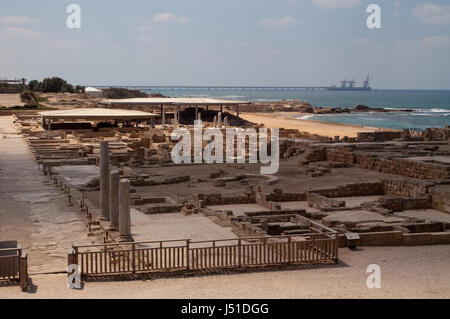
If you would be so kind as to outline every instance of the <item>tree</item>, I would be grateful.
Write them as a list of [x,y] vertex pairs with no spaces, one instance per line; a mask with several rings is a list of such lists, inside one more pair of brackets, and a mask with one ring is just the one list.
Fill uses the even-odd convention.
[[33,80],[28,83],[28,89],[33,92],[37,92],[41,91],[42,87],[42,83],[41,83],[36,80]]
[[75,91],[76,93],[80,93],[80,94],[84,93],[85,89],[85,87],[78,85],[75,87]]
[[67,83],[66,81],[62,86],[60,90],[60,92],[65,93],[74,93],[75,91],[72,85]]
[[42,92],[47,93],[47,92],[51,92],[56,93],[61,92],[62,88],[66,83],[67,85],[66,81],[61,78],[57,77],[53,77],[51,78],[45,78],[42,83]]

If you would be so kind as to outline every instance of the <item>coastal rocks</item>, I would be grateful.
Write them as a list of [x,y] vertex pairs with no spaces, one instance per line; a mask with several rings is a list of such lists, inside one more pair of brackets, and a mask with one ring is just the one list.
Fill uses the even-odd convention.
[[366,111],[370,109],[368,106],[360,104],[357,104],[354,109],[357,111]]
[[313,113],[316,114],[329,114],[350,113],[373,112],[413,112],[413,110],[409,109],[400,109],[374,108],[361,104],[357,104],[353,109],[349,108],[333,107],[334,108],[320,107],[314,107],[313,109]]
[[359,104],[357,104],[354,109],[355,112],[388,112],[389,110],[382,108],[372,108],[365,105]]

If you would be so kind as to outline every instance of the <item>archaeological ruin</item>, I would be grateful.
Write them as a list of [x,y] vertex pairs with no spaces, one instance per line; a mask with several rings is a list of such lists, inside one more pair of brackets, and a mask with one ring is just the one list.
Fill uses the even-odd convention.
[[[271,175],[261,175],[259,163],[248,163],[253,151],[246,142],[240,162],[175,164],[170,156],[176,141],[171,136],[173,129],[182,127],[193,133],[195,120],[203,120],[204,128],[215,128],[225,133],[227,128],[261,128],[260,124],[248,122],[239,117],[239,105],[245,110],[245,104],[227,104],[223,101],[173,100],[166,102],[134,99],[125,101],[105,101],[100,109],[92,108],[14,115],[14,125],[23,136],[42,174],[65,194],[67,205],[79,208],[85,227],[84,242],[72,244],[67,263],[79,265],[83,276],[176,271],[193,272],[303,264],[333,264],[339,262],[338,251],[346,247],[424,245],[450,244],[450,128],[422,131],[392,131],[362,132],[356,137],[337,136],[333,138],[283,128],[279,129],[279,171]],[[201,145],[205,148],[211,140],[202,140]]]

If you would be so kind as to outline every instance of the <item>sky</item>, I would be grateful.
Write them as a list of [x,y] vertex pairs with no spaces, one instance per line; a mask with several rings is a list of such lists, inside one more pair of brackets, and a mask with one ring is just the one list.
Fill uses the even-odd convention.
[[[58,76],[73,84],[91,85],[216,85],[265,86],[323,86],[339,84],[340,80],[353,78],[360,83],[370,73],[372,87],[380,89],[450,89],[450,1],[402,0],[203,0],[130,0],[126,1],[108,0],[68,0],[12,1],[0,0],[0,77],[35,79],[41,80],[45,77]],[[372,3],[381,6],[381,29],[368,29],[366,22],[369,15],[365,9]],[[70,14],[66,12],[67,6],[73,3],[81,7],[81,28],[67,28],[66,21]]]

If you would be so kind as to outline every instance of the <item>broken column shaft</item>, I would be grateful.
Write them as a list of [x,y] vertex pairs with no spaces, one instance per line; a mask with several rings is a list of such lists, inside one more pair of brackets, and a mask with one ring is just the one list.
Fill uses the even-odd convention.
[[126,179],[122,179],[119,184],[119,225],[120,241],[132,241],[131,230],[130,206],[130,190],[129,181]]
[[115,170],[110,173],[110,226],[110,230],[117,230],[119,226],[119,190],[120,174],[118,170]]
[[109,204],[110,192],[109,187],[110,181],[109,152],[109,146],[108,141],[101,141],[100,144],[100,199],[101,219],[108,221],[110,213],[109,210]]

